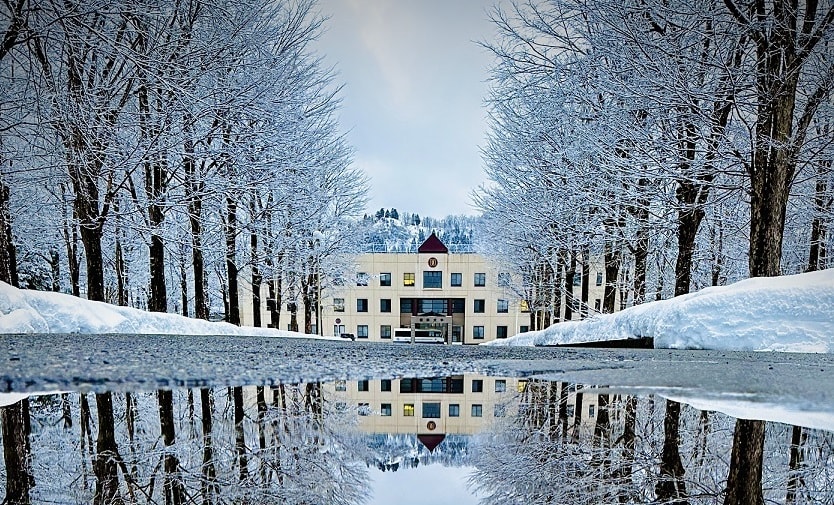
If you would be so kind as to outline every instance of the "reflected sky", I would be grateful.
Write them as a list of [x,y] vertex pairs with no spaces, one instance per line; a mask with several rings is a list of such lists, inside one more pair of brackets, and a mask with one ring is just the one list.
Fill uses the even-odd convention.
[[401,469],[395,472],[384,472],[372,467],[370,472],[371,486],[374,493],[368,505],[389,505],[393,503],[400,505],[422,505],[427,503],[440,504],[475,505],[479,503],[478,498],[467,489],[466,483],[469,476],[476,469],[472,467],[450,467],[437,464]]

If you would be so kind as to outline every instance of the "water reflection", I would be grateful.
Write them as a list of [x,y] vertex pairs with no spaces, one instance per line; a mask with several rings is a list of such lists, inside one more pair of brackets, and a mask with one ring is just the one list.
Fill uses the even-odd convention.
[[[371,495],[369,469],[401,474],[413,468],[431,466],[471,468],[468,485],[484,504],[587,503],[718,503],[727,501],[731,456],[743,446],[734,441],[735,419],[718,413],[702,411],[657,397],[614,394],[606,389],[559,382],[461,375],[441,378],[418,378],[149,392],[39,395],[1,409],[4,458],[0,482],[4,503],[237,503],[360,504]],[[765,427],[761,485],[752,492],[773,503],[834,503],[834,433],[768,422]]]

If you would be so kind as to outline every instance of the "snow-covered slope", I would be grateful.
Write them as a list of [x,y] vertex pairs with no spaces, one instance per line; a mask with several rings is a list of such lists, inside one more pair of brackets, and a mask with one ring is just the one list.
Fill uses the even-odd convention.
[[300,333],[264,328],[241,327],[221,322],[210,322],[186,317],[174,314],[152,313],[136,309],[87,300],[59,293],[20,290],[0,281],[0,333],[80,333],[84,334],[121,333],[199,335],[241,335],[297,337],[311,337]]
[[521,334],[506,340],[491,342],[486,345],[502,345],[525,346],[572,343],[645,337],[653,337],[655,348],[742,350],[764,350],[794,352],[834,352],[834,268],[823,271],[771,278],[751,278],[728,286],[712,287],[671,299],[648,303],[613,314],[598,316],[587,320],[555,324],[545,330]]

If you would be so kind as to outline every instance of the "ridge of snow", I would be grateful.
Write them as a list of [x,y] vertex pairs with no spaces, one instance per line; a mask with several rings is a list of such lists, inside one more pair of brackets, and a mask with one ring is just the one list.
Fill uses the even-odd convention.
[[306,338],[332,338],[268,328],[242,327],[223,322],[213,322],[185,317],[177,314],[149,312],[129,307],[117,306],[103,302],[91,301],[60,293],[25,290],[0,282],[0,333],[22,333],[26,334],[41,333],[106,334],[119,333],[181,335],[233,335]]
[[527,332],[501,341],[488,342],[482,345],[534,346],[651,337],[656,348],[830,353],[834,350],[834,268],[821,271],[786,276],[750,278],[727,286],[710,287],[670,299],[646,303],[613,314],[599,315],[586,320],[557,323],[544,330]]

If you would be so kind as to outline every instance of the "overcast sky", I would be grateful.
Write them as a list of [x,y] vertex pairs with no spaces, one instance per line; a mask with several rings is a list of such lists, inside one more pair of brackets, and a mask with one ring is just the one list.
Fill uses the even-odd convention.
[[327,63],[335,66],[345,87],[342,96],[341,124],[356,151],[354,161],[369,177],[371,185],[369,213],[381,208],[393,208],[439,218],[452,214],[477,214],[471,206],[470,192],[484,180],[479,149],[483,146],[486,132],[484,101],[487,89],[486,79],[491,56],[475,42],[490,39],[493,30],[486,17],[493,0],[319,0],[321,14],[331,17],[319,46]]

